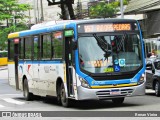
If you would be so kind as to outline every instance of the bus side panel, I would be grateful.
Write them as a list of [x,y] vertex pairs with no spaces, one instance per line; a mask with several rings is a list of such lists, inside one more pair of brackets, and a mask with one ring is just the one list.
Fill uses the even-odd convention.
[[42,61],[39,68],[39,75],[40,79],[38,83],[39,89],[38,87],[39,93],[39,95],[46,96],[44,95],[56,96],[56,82],[58,77],[62,79],[63,81],[64,75],[64,68],[62,63],[55,63],[57,64],[48,61],[47,65],[45,62],[45,65]]
[[29,90],[29,92],[33,92],[34,91],[36,87],[35,86],[35,81],[33,81],[33,66],[31,61],[19,61],[18,69],[18,73],[19,87],[22,91],[23,89],[23,77],[27,77],[26,78],[28,82]]
[[23,71],[23,75],[27,78],[29,88],[29,92],[33,92],[36,88],[35,83],[37,81],[33,81],[33,66],[32,61],[28,60],[30,61],[23,61],[23,66],[22,64],[23,69],[22,67]]
[[15,80],[15,66],[14,62],[8,62],[8,79],[9,85],[14,86],[12,87],[16,87]]
[[23,79],[23,64],[19,64],[18,67],[18,75],[19,85],[19,89],[22,90],[23,90],[23,81],[22,83]]

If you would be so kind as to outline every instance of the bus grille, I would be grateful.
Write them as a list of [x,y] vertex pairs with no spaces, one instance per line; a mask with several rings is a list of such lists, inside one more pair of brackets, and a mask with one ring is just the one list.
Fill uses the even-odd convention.
[[113,80],[126,79],[130,79],[134,77],[136,75],[134,74],[130,74],[128,75],[121,75],[107,76],[108,75],[104,76],[90,76],[95,80],[101,81],[104,80]]
[[117,97],[122,97],[131,95],[133,93],[133,89],[123,89],[118,92],[120,93],[116,95],[112,94],[111,95],[111,90],[109,90],[97,91],[96,94],[99,99],[105,99]]

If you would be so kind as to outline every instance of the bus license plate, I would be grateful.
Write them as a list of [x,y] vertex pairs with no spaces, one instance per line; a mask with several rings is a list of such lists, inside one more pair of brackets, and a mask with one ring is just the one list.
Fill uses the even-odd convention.
[[120,95],[120,91],[112,91],[111,90],[110,95]]

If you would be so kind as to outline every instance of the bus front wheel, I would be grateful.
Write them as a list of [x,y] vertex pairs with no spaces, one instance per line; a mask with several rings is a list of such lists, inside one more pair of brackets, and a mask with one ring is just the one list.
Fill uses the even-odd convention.
[[160,84],[157,80],[156,82],[155,87],[155,93],[158,98],[160,95]]
[[29,89],[27,79],[25,77],[23,84],[23,95],[25,99],[25,100],[29,101],[33,99],[33,94],[29,92]]
[[113,103],[118,105],[123,103],[125,98],[123,97],[121,98],[113,98],[112,101]]
[[69,107],[69,100],[66,96],[65,88],[64,87],[63,82],[60,87],[60,98],[62,106],[67,107]]

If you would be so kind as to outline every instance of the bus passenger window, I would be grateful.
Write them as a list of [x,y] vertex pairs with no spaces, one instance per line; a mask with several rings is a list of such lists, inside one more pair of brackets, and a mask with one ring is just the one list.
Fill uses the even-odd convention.
[[9,40],[9,49],[8,52],[9,50],[8,56],[9,61],[10,60],[14,60],[14,44],[13,40]]
[[42,40],[43,44],[42,45],[42,59],[51,59],[51,38],[50,34],[45,34],[47,35],[43,35]]
[[26,39],[25,37],[25,59],[31,59],[32,55],[32,41],[31,37],[27,37]]
[[57,33],[53,33],[53,49],[54,47],[53,53],[54,51],[53,56],[54,54],[53,58],[58,58],[62,59],[63,55],[63,39],[62,32],[55,32]]
[[39,36],[35,36],[33,37],[34,43],[34,56],[33,56],[35,61],[36,60],[37,60],[39,55],[37,54],[39,54],[38,50],[39,52],[39,46],[38,48],[39,45],[38,44]]
[[19,57],[20,59],[24,59],[24,40],[25,39],[21,38],[19,44]]

